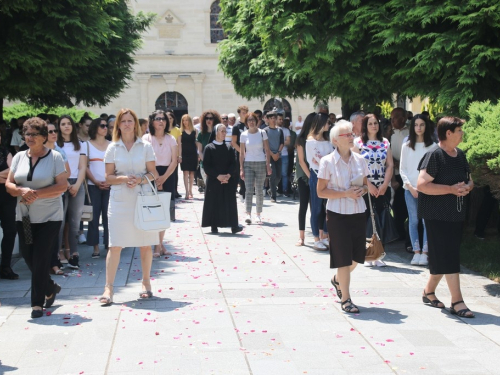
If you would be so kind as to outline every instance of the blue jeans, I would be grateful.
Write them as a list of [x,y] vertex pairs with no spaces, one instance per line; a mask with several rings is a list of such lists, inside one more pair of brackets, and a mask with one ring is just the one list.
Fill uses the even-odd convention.
[[326,217],[326,213],[324,205],[324,199],[318,197],[317,192],[317,183],[318,179],[316,173],[311,169],[310,177],[309,181],[310,193],[310,198],[311,214],[310,221],[312,232],[314,237],[319,237],[319,229],[323,230],[326,226],[325,223]]
[[418,199],[413,197],[409,190],[405,190],[405,199],[408,211],[409,221],[409,232],[412,245],[414,252],[419,251],[427,252],[428,248],[427,235],[425,226],[425,222],[423,219],[423,247],[420,246],[418,228]]
[[284,194],[287,191],[288,187],[288,169],[289,159],[288,155],[283,155],[281,156],[282,164],[281,166],[282,188]]
[[105,248],[108,248],[109,241],[108,224],[108,210],[110,190],[102,190],[94,185],[88,185],[89,194],[92,202],[93,210],[93,221],[88,222],[87,245],[92,246],[99,245],[99,221],[102,216],[103,236],[103,241]]

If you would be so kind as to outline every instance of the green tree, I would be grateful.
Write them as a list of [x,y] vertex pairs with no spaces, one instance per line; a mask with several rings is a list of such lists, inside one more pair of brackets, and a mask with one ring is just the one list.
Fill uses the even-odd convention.
[[402,91],[410,97],[421,96],[430,98],[438,104],[443,105],[446,112],[465,116],[469,104],[473,101],[495,100],[500,97],[500,2],[496,0],[392,0],[385,3],[384,12],[389,15],[387,23],[372,26],[380,31],[375,36],[376,40],[383,43],[382,54],[396,57],[397,61],[393,75],[402,82]]
[[312,97],[317,101],[335,97],[341,97],[345,115],[360,105],[372,106],[384,100],[391,100],[392,94],[398,92],[397,82],[393,80],[391,70],[394,64],[390,57],[378,55],[382,43],[373,41],[374,32],[370,25],[382,17],[381,10],[385,2],[381,0],[361,1],[357,0],[335,1],[310,0],[306,1],[290,0],[251,0],[247,1],[221,0],[220,22],[228,34],[228,39],[220,43],[220,67],[233,83],[236,91],[241,95],[248,98],[269,95],[295,98]]
[[3,0],[0,5],[0,117],[4,99],[18,100],[31,104],[53,107],[59,105],[70,107],[74,104],[83,103],[87,105],[105,105],[125,88],[133,70],[133,54],[140,46],[141,34],[153,21],[155,15],[139,13],[135,15],[131,14],[125,0]]

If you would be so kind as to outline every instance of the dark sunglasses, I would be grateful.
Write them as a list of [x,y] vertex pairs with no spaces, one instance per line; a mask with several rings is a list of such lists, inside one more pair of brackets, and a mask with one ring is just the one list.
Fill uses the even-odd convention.
[[228,117],[221,117],[221,120],[228,120]]
[[50,130],[49,129],[48,134],[56,134],[60,131],[58,130]]
[[206,120],[214,120],[214,117],[205,117]]
[[156,121],[165,121],[166,123],[166,118],[164,117],[157,117],[153,119]]
[[108,128],[108,125],[106,124],[99,124],[99,127],[103,129]]

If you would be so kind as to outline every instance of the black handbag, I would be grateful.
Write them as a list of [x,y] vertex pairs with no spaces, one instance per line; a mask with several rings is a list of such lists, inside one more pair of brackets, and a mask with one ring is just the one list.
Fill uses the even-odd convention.
[[[399,233],[395,225],[394,220],[391,214],[391,208],[390,204],[384,196],[384,207],[380,214],[372,204],[372,208],[374,213],[374,219],[376,227],[376,231],[380,236],[381,241],[384,245],[397,240],[399,237]],[[372,238],[373,232],[372,225],[367,225],[366,230],[366,238]],[[368,218],[368,221],[371,221],[371,218]]]

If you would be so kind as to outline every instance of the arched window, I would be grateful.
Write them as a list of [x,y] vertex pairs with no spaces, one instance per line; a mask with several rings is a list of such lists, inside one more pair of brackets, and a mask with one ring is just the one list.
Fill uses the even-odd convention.
[[292,111],[290,103],[285,99],[281,98],[274,98],[269,100],[265,103],[263,111],[265,112],[270,111],[274,108],[276,108],[278,113],[284,113],[284,116],[287,117],[291,118]]
[[221,10],[219,4],[219,0],[217,0],[212,3],[210,13],[210,35],[211,43],[217,43],[226,38],[227,37],[224,32],[219,22],[219,14]]
[[155,105],[155,109],[160,109],[164,110],[168,109],[172,109],[178,122],[183,115],[188,113],[188,105],[187,101],[183,95],[177,92],[165,92],[159,96],[156,101]]

